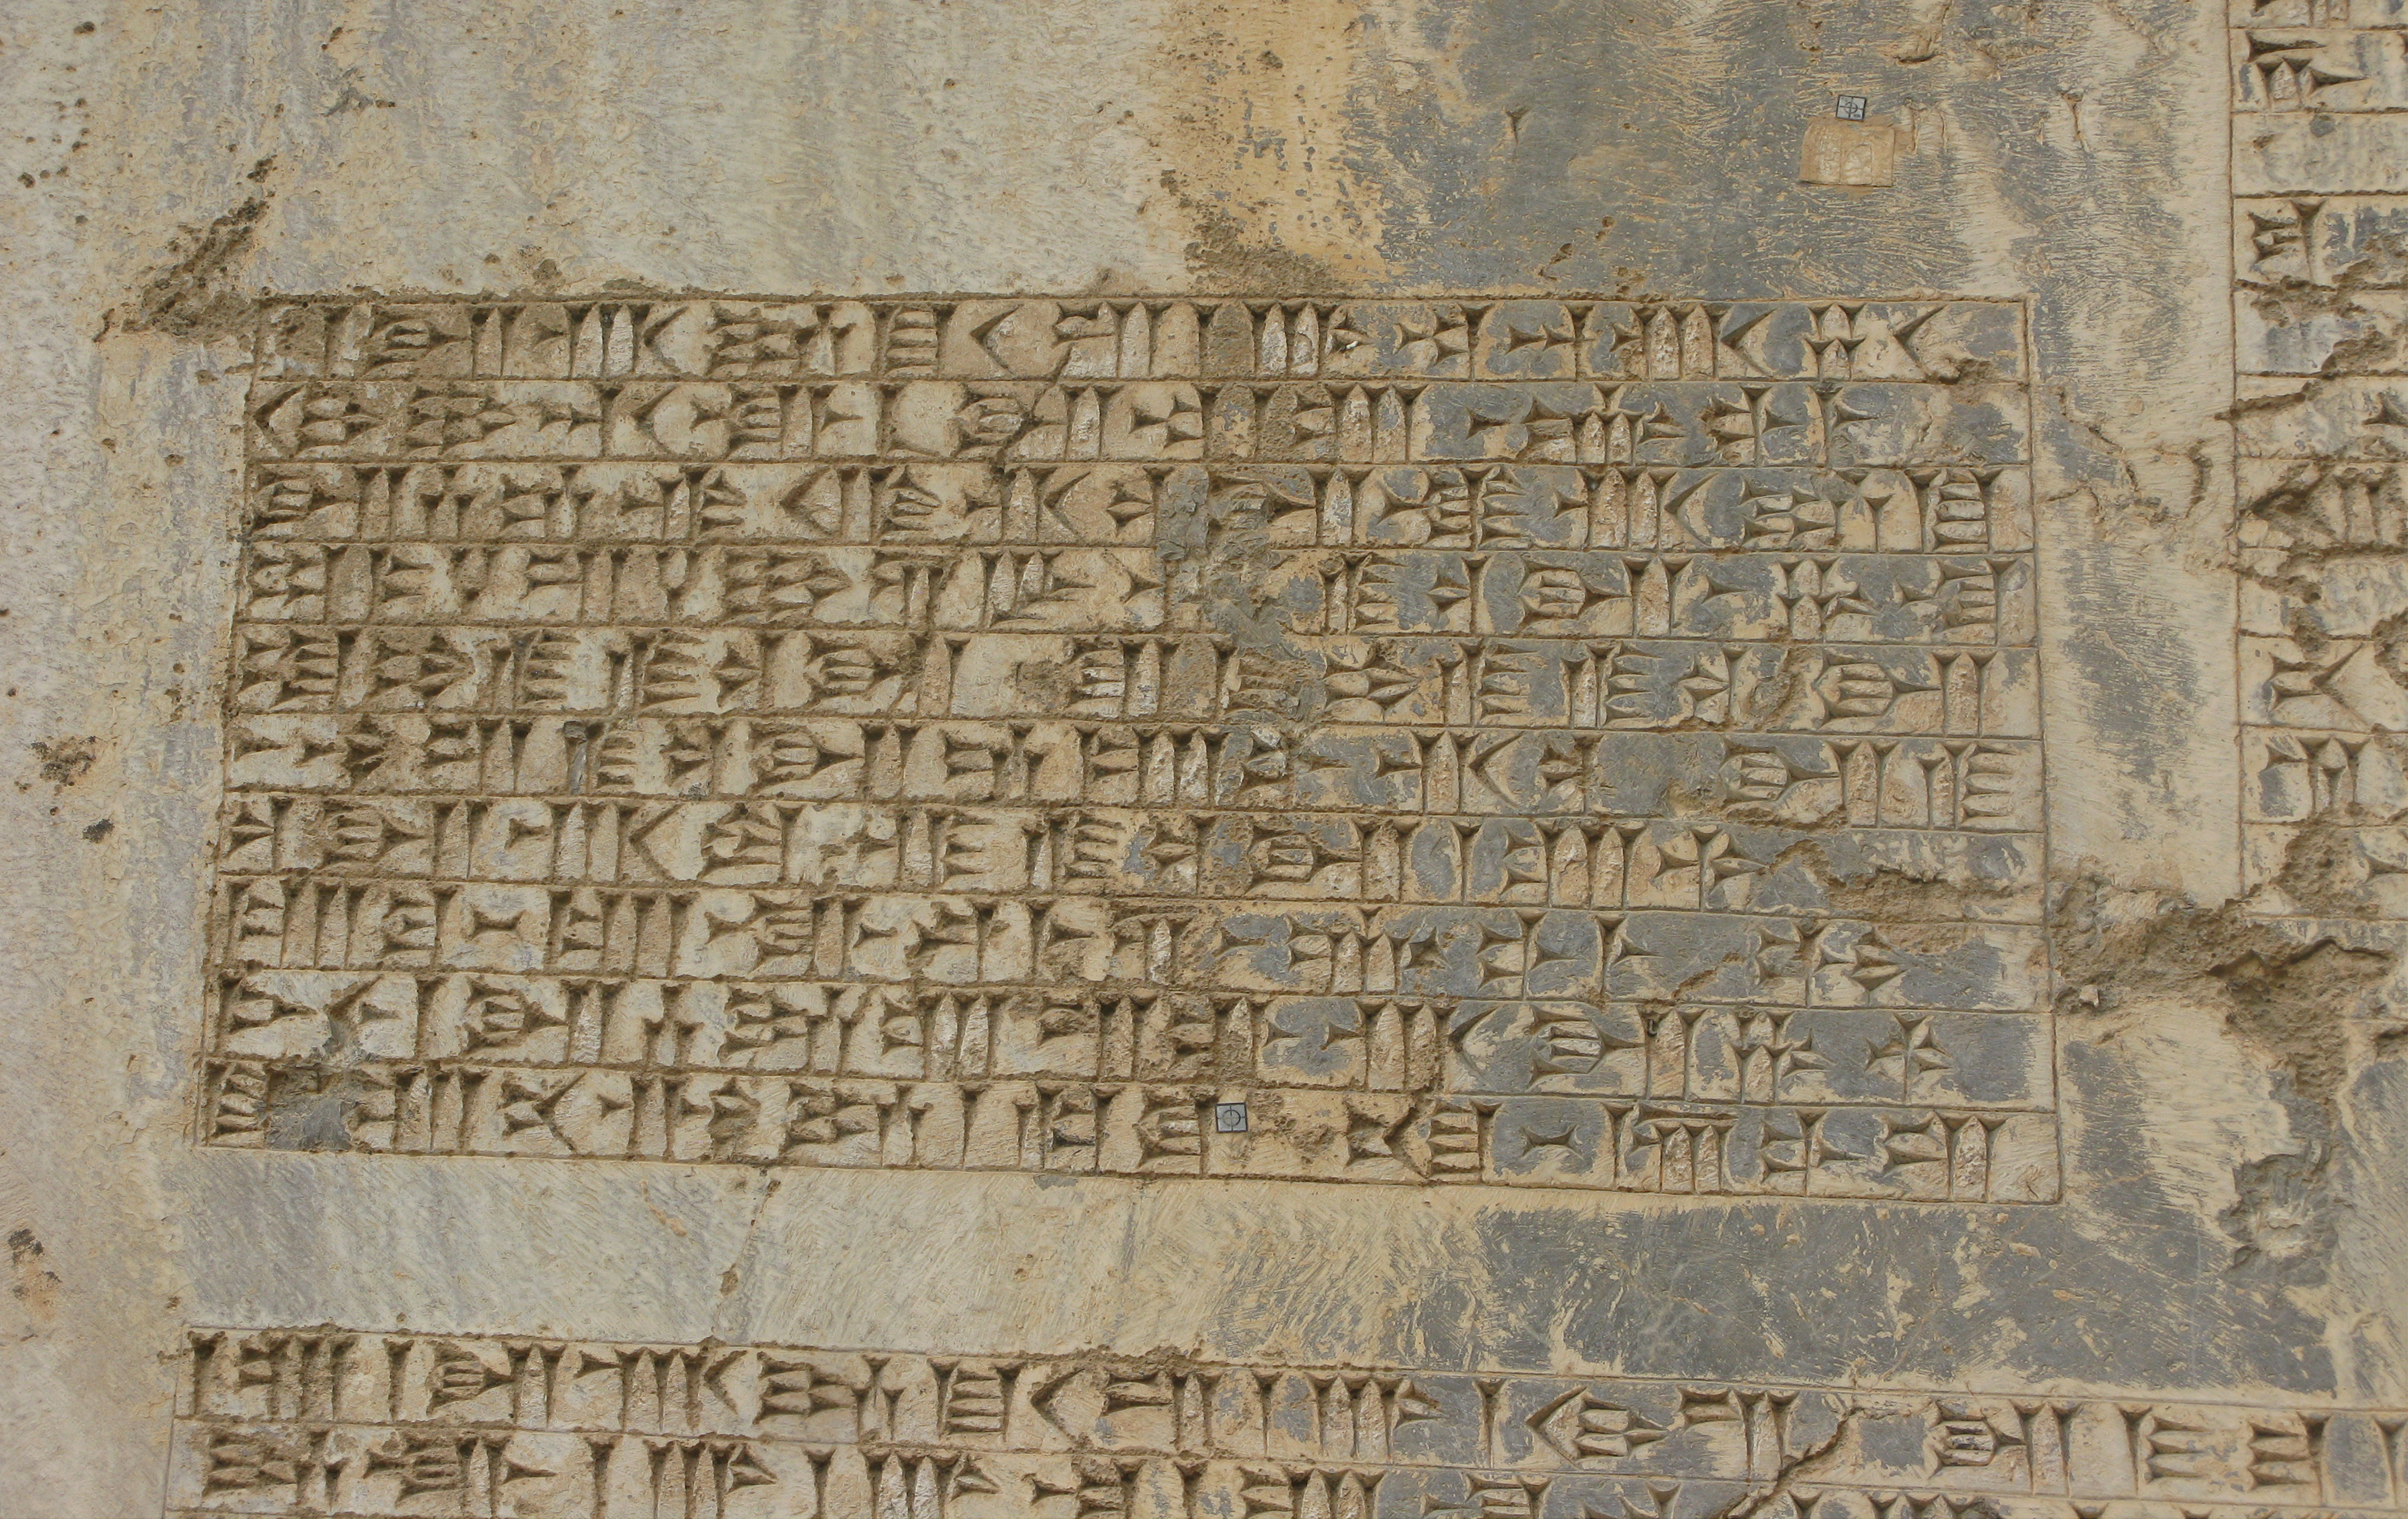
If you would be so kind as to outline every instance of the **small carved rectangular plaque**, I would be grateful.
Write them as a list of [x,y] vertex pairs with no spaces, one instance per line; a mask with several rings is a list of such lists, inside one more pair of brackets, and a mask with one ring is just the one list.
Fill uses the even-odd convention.
[[2023,308],[2002,301],[1676,302],[959,297],[917,299],[300,300],[267,308],[252,393],[200,1124],[208,1143],[415,1154],[596,1157],[2007,1202],[2057,1197]]

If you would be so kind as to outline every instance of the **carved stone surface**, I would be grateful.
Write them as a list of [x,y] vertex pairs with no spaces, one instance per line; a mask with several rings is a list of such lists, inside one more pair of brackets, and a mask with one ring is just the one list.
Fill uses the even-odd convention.
[[2041,1519],[2396,1512],[2408,1483],[2408,1413],[2363,1409],[1589,1378],[1522,1373],[1220,1365],[1172,1357],[973,1357],[726,1344],[660,1345],[364,1334],[322,1330],[196,1331],[182,1372],[170,1513],[360,1514],[452,1512],[566,1519],[675,1513],[713,1519],[1021,1515],[1189,1519],[1235,1514],[1348,1519],[1532,1519],[1550,1512],[1649,1519],[1697,1513],[1870,1519],[1973,1512]]
[[[2023,313],[2010,303],[1203,300],[1199,299],[278,304],[262,320],[233,646],[203,1131],[215,1143],[480,1154],[2019,1201],[2057,1196]],[[1869,908],[1862,888],[1886,871],[1962,892],[1935,910]]]
[[1091,0],[150,6],[27,0],[0,16],[3,470],[0,1114],[0,1519],[2366,1519],[2408,1512],[2408,0]]

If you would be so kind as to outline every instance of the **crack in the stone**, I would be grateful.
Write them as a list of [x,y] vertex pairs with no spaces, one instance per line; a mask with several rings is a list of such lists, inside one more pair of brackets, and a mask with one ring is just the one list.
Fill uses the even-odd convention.
[[1851,1402],[1829,1435],[1784,1461],[1765,1486],[1746,1490],[1723,1507],[1703,1515],[1700,1519],[1748,1519],[1774,1500],[1787,1495],[1799,1478],[1810,1474],[1806,1469],[1835,1455],[1853,1430],[1870,1412],[1865,1406]]

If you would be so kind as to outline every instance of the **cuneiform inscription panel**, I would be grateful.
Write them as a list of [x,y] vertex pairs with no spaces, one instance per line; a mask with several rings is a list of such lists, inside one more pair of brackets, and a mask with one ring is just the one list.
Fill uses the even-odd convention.
[[2397,955],[2408,947],[2408,276],[2399,257],[2408,224],[2397,135],[2408,99],[2408,8],[2396,0],[2232,0],[2228,35],[2232,72],[2235,529],[2242,584],[2236,653],[2242,728],[2243,877],[2249,908],[2303,945],[2323,940]]
[[400,1152],[1530,1185],[1611,1191],[2042,1202],[2057,1196],[2023,308],[2000,301],[1678,302],[968,297],[893,300],[296,301],[265,311],[252,388],[200,1124],[210,1143]]
[[1778,1519],[2232,1519],[2403,1512],[2406,1411],[2009,1393],[1567,1377],[1561,1374],[1231,1365],[1169,1357],[948,1355],[709,1343],[678,1346],[319,1329],[195,1331],[179,1391],[166,1508],[179,1515],[490,1515],[501,1519],[1692,1519],[1732,1514]]

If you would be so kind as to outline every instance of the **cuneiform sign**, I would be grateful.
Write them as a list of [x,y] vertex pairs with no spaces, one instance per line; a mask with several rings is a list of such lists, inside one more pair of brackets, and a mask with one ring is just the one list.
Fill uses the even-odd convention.
[[266,309],[251,392],[200,1126],[210,1143],[818,1166],[995,1168],[2012,1202],[2057,1196],[2023,309],[2016,303],[967,298],[293,303]]
[[702,1342],[681,1346],[312,1329],[194,1331],[181,1377],[167,1502],[170,1514],[492,1515],[499,1519],[1701,1519],[1730,1514],[1799,1519],[2204,1519],[2403,1512],[2403,1412],[2323,1406],[1577,1377],[1550,1374],[1228,1365],[1170,1357],[938,1355]]

